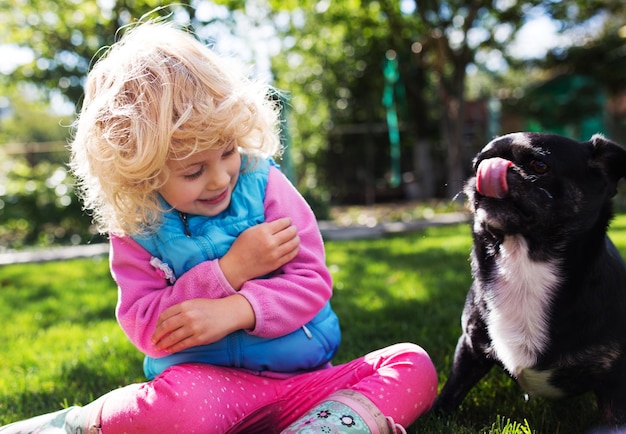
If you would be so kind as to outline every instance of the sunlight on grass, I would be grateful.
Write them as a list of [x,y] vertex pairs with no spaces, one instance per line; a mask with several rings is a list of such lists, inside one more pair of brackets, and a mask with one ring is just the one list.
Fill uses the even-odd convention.
[[[467,224],[429,229],[375,239],[334,242],[327,242],[327,260],[334,280],[335,290],[333,305],[340,319],[344,336],[337,360],[344,361],[389,344],[404,341],[417,342],[429,352],[437,364],[446,362],[451,353],[459,330],[459,318],[466,292],[471,281],[470,268],[467,260],[471,245],[471,240]],[[454,336],[451,341],[444,336]]]
[[[421,301],[425,302],[437,295],[437,286],[432,283],[434,279],[440,272],[449,272],[450,276],[458,274],[469,277],[469,267],[465,260],[459,263],[460,267],[449,267],[445,260],[446,255],[457,256],[459,250],[469,254],[470,240],[465,226],[455,226],[451,228],[440,228],[399,236],[387,237],[375,240],[364,240],[333,242],[327,242],[327,261],[333,276],[338,298],[344,289],[354,297],[354,302],[364,309],[376,310],[381,308],[383,302],[389,299]],[[429,257],[425,268],[420,261],[422,256]],[[440,271],[435,262],[440,261],[442,266]],[[368,258],[359,262],[354,258]],[[467,279],[461,278],[462,283],[467,283]],[[437,268],[433,274],[433,266]]]
[[0,350],[0,423],[40,412],[58,409],[62,403],[87,403],[94,397],[115,387],[141,379],[141,356],[126,338],[115,320],[114,312],[117,296],[117,290],[109,274],[106,257],[90,260],[14,265],[0,268],[0,316],[3,320],[0,329],[0,340],[3,344]]

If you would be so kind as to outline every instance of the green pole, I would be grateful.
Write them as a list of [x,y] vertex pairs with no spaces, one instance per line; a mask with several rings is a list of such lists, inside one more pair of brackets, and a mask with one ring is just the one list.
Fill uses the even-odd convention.
[[384,76],[385,80],[385,84],[382,102],[386,109],[386,118],[388,126],[388,131],[390,143],[391,174],[390,183],[391,187],[399,187],[401,179],[400,154],[400,142],[399,125],[395,99],[395,88],[399,80],[399,73],[396,53],[392,50],[388,50],[385,56]]

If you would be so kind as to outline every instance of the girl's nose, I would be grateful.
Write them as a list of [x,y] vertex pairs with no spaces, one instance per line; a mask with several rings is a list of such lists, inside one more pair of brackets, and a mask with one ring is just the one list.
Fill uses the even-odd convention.
[[225,167],[216,167],[209,178],[205,188],[212,191],[223,189],[227,187],[230,182],[230,176],[228,172]]

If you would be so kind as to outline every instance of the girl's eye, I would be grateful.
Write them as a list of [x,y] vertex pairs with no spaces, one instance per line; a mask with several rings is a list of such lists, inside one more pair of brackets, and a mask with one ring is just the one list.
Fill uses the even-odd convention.
[[202,174],[204,170],[204,166],[201,166],[199,170],[195,172],[189,174],[185,174],[184,177],[185,179],[189,180],[193,180],[199,178]]
[[549,171],[549,167],[545,162],[538,160],[532,160],[529,165],[531,170],[536,174],[541,175],[546,173]]
[[223,158],[227,158],[227,157],[231,156],[237,152],[237,147],[234,145],[229,146],[231,147],[226,148],[222,155]]

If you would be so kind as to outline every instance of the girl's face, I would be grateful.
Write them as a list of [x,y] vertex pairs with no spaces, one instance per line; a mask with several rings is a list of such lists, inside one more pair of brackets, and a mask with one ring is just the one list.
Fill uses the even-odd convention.
[[206,216],[215,216],[227,209],[230,202],[232,193],[238,179],[242,159],[234,142],[222,149],[201,151],[181,160],[169,160],[167,165],[170,170],[170,178],[158,191],[167,202],[177,210],[184,213]]

